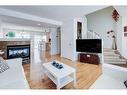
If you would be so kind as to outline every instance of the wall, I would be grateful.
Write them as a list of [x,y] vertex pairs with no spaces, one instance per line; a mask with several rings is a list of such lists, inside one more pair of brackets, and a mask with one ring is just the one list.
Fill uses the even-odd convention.
[[127,37],[124,37],[124,26],[127,26],[127,15],[126,14],[122,15],[122,25],[120,29],[122,30],[118,32],[121,32],[122,38],[122,45],[121,52],[122,56],[124,56],[127,60]]
[[117,21],[116,25],[117,37],[116,35],[117,39],[117,49],[122,55],[122,41],[123,39],[122,40],[123,36],[122,21],[122,19],[121,15],[118,21]]
[[0,18],[0,39],[2,36],[2,20]]
[[117,39],[117,48],[120,53],[123,57],[127,59],[127,37],[124,37],[124,26],[127,26],[127,15],[125,14],[120,14],[119,20],[118,20],[116,24],[117,36],[116,35]]
[[87,29],[88,31],[87,26],[87,19],[85,15],[82,19],[82,36],[83,40],[85,38],[87,38]]
[[112,13],[114,9],[113,7],[109,7],[104,9],[103,9],[90,14],[86,15],[87,21],[87,26],[88,30],[92,30],[97,33],[101,36],[102,39],[103,37],[104,44],[104,48],[112,48],[112,38],[107,37],[107,31],[114,30],[115,32],[115,22],[112,18]]
[[64,21],[62,26],[61,29],[61,57],[63,57],[67,58],[71,60],[74,60],[74,32],[73,27],[74,29],[73,24],[73,19],[69,19],[65,21]]
[[73,61],[77,60],[79,58],[77,57],[78,53],[76,51],[76,46],[77,32],[77,21],[82,22],[83,27],[82,28],[82,38],[86,38],[86,33],[87,29],[86,25],[87,27],[87,21],[85,17],[85,16],[81,18],[79,18],[67,19],[67,20],[63,22],[63,24],[61,28],[61,57],[64,57]]

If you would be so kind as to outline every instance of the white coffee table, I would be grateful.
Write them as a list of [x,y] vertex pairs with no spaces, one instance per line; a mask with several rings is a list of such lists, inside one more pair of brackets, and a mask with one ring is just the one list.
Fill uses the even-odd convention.
[[63,87],[68,84],[68,83],[73,82],[73,85],[75,88],[76,84],[76,70],[75,69],[71,67],[56,60],[55,59],[56,62],[63,65],[63,68],[62,69],[58,69],[52,65],[52,62],[44,63],[43,66],[43,71],[45,75],[47,75],[56,85],[58,90],[59,89]]

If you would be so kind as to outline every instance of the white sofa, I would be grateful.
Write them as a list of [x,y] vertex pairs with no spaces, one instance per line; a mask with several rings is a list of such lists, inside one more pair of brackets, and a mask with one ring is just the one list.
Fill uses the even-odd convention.
[[25,76],[24,71],[22,65],[22,58],[18,58],[14,59],[10,59],[5,61],[8,63],[8,64],[10,68],[11,69],[9,69],[6,71],[2,73],[0,73],[0,89],[29,89],[29,86]]
[[95,82],[90,88],[91,89],[126,89],[125,84],[124,86],[124,81],[127,80],[127,69],[125,68],[120,67],[118,66],[107,64],[103,64],[103,70],[102,68],[103,73]]

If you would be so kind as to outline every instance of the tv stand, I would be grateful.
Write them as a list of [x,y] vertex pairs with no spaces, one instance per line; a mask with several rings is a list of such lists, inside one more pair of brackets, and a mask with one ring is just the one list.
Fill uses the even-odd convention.
[[96,65],[100,64],[100,59],[98,55],[99,54],[90,54],[84,53],[80,53],[79,56],[79,61],[85,63],[96,64]]

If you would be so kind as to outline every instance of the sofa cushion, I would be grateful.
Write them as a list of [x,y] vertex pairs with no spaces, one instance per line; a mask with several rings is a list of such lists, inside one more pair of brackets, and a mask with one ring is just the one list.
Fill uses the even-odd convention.
[[1,57],[0,58],[0,73],[1,73],[9,69],[9,67],[6,61]]
[[24,71],[22,65],[22,59],[20,58],[16,58],[18,59],[10,59],[5,61],[8,63],[9,67],[11,68],[9,69],[3,73],[0,74],[0,89],[29,89],[29,86],[25,76]]
[[0,74],[0,89],[28,89],[29,88],[28,85],[27,81],[25,77],[24,71],[22,67],[16,67],[18,68],[15,67],[13,68],[11,68],[5,72]]

